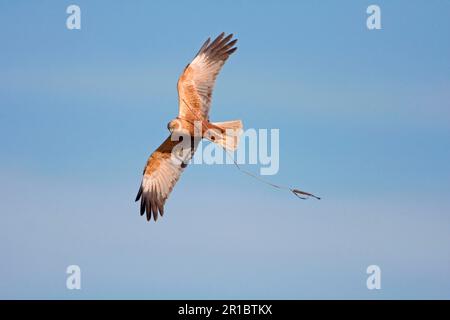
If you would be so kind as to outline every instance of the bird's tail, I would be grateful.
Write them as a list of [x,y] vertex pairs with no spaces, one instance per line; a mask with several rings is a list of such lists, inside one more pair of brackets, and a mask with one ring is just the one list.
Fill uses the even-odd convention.
[[233,120],[231,121],[209,123],[208,129],[204,137],[209,140],[220,145],[227,150],[234,151],[238,148],[240,137],[242,133],[243,125],[241,120]]

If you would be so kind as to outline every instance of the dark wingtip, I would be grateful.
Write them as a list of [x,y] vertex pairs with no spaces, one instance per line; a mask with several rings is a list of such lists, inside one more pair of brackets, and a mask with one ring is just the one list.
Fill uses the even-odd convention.
[[145,212],[145,203],[142,199],[141,201],[140,210],[140,215],[143,216]]
[[150,200],[147,198],[149,197],[145,197],[146,201],[146,215],[147,221],[150,221],[151,220],[151,216],[152,216]]
[[235,47],[230,49],[225,53],[229,55],[230,55],[236,51],[238,47]]
[[141,200],[140,205],[140,215],[143,216],[145,215],[147,222],[153,219],[156,223],[160,214],[161,218],[164,214],[164,207],[165,199],[159,199],[154,193],[153,195],[151,191],[149,192],[146,190],[144,193],[142,185],[141,186],[136,197],[136,201]]
[[142,185],[141,185],[137,194],[136,199],[135,197],[135,202],[137,202],[140,198],[142,194]]

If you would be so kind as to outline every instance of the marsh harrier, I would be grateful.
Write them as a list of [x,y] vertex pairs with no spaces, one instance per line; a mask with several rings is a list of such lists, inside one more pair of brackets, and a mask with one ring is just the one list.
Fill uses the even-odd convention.
[[[168,123],[168,128],[171,134],[150,156],[144,169],[142,182],[135,200],[141,200],[140,207],[140,215],[146,214],[148,222],[152,217],[156,221],[159,215],[163,216],[165,202],[184,169],[196,150],[199,140],[195,138],[195,131],[199,123],[201,128],[200,139],[205,138],[218,144],[228,150],[235,150],[239,142],[238,135],[242,128],[242,122],[238,120],[213,123],[209,121],[212,93],[217,76],[226,61],[237,48],[235,46],[237,39],[232,40],[233,34],[226,36],[223,32],[212,42],[208,38],[190,64],[186,66],[178,81],[179,112],[177,117]],[[190,139],[189,143],[191,147],[190,151],[179,161],[174,161],[173,154],[177,146],[187,135]]]

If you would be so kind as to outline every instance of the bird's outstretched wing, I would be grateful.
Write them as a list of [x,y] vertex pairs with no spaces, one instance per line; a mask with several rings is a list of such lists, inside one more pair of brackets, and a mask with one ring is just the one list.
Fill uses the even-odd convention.
[[237,39],[232,40],[233,34],[226,36],[223,32],[211,44],[209,37],[203,45],[193,60],[184,70],[178,81],[179,111],[179,117],[194,121],[200,119],[207,120],[211,102],[212,93],[216,78],[225,62],[233,52],[238,48],[233,46],[237,43]]
[[[141,200],[140,211],[141,216],[145,213],[148,221],[151,219],[153,212],[153,217],[156,222],[159,213],[162,217],[164,213],[164,204],[182,172],[186,166],[184,163],[174,161],[172,154],[175,148],[180,142],[172,140],[170,135],[150,156],[144,169],[142,182],[135,201]],[[190,157],[185,160],[190,159]]]

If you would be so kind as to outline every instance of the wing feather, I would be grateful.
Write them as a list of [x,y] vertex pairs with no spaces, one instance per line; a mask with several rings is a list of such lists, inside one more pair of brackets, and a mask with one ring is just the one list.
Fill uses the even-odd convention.
[[150,156],[145,167],[142,181],[135,201],[141,201],[140,210],[140,214],[144,215],[145,212],[147,220],[151,220],[152,216],[155,221],[158,219],[158,213],[162,216],[164,213],[164,205],[172,190],[184,169],[180,163],[172,160],[172,149],[180,142],[172,140],[170,135]]
[[206,40],[193,60],[185,69],[179,79],[178,83],[179,107],[179,117],[194,121],[199,119],[203,119],[207,120],[210,108],[213,88],[214,88],[216,78],[224,64],[231,54],[238,48],[234,47],[238,39],[230,41],[234,35],[231,34],[227,36],[222,32],[214,41],[210,43],[210,39]]

